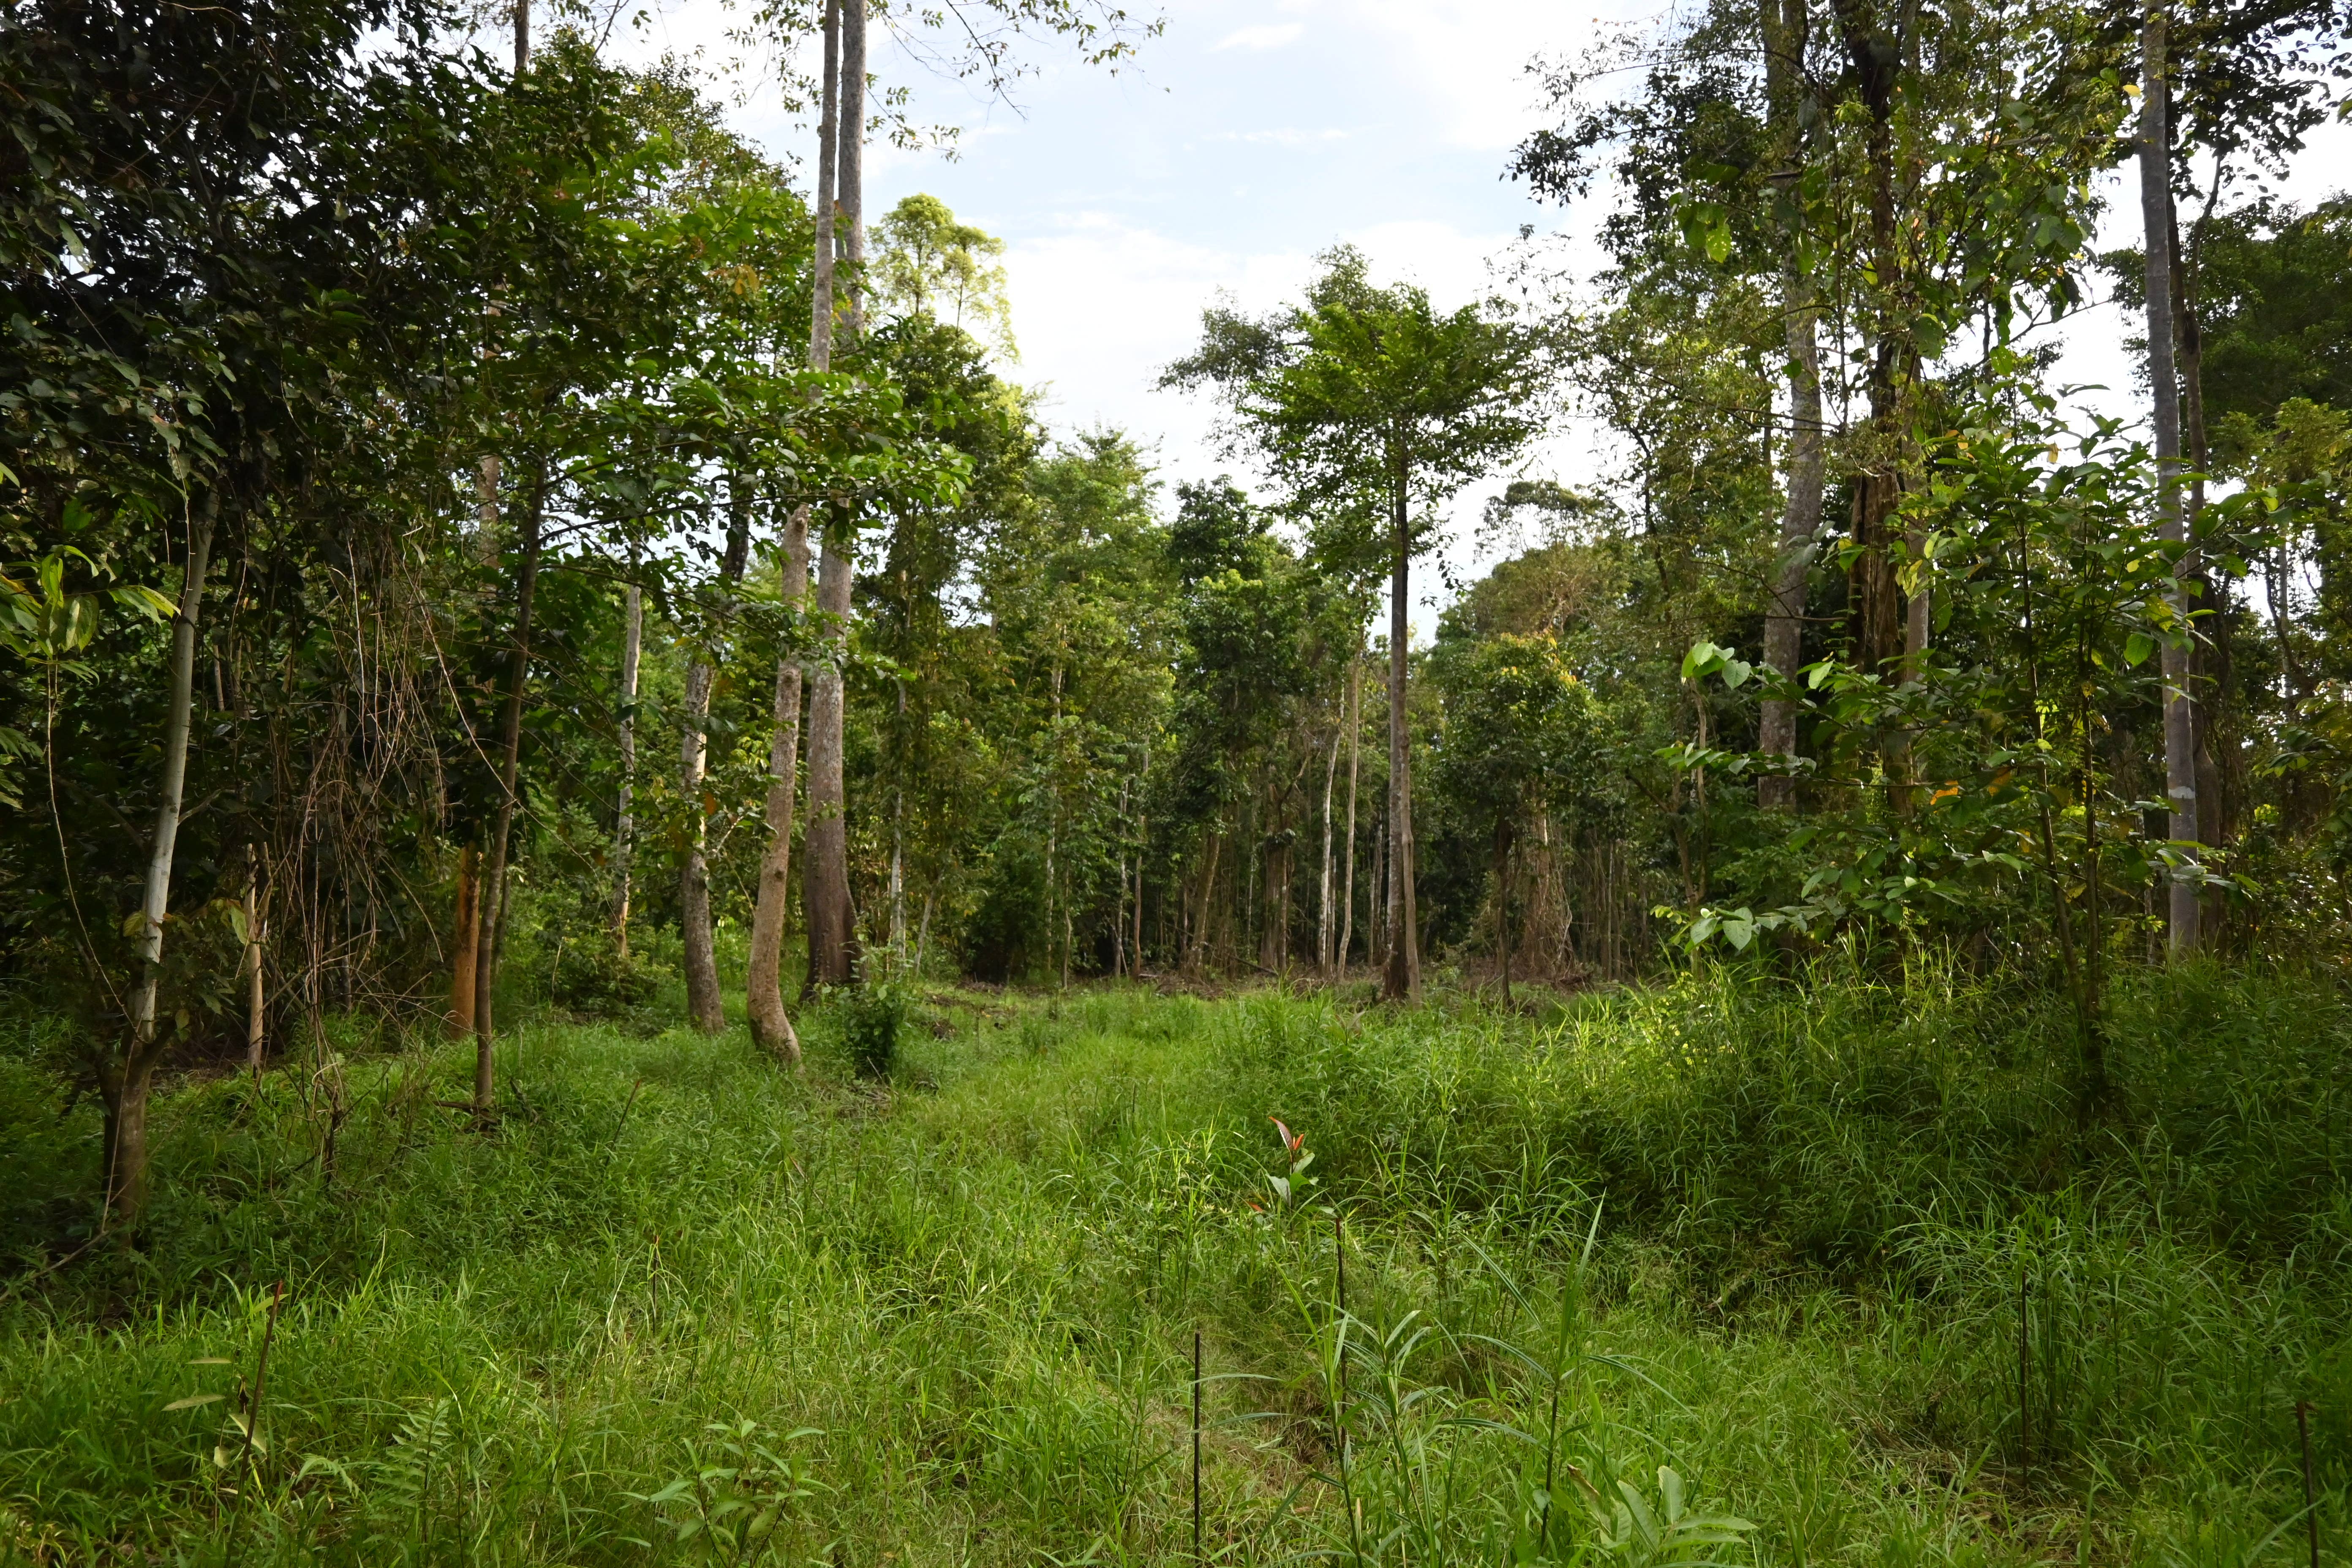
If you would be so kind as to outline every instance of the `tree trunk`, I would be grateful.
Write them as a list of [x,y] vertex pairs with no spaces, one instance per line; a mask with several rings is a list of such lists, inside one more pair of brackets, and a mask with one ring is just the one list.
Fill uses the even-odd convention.
[[502,725],[499,803],[479,898],[473,1015],[477,1050],[473,1108],[478,1116],[488,1117],[494,1109],[495,987],[513,825],[519,805],[519,773],[522,712],[527,686],[536,579],[540,559],[544,468],[535,475],[530,500],[525,510],[517,584],[517,610]]
[[[2149,367],[2159,486],[2159,531],[2165,542],[2186,547],[2187,535],[2179,490],[2180,437],[2179,390],[2173,341],[2168,103],[2167,19],[2160,4],[2150,4],[2144,17],[2142,98],[2138,154],[2144,226]],[[2168,640],[2162,650],[2164,740],[2169,837],[2193,856],[2200,828],[2189,650]],[[2196,879],[2175,875],[2168,885],[2169,948],[2176,956],[2199,947],[2200,891]],[[2176,616],[2187,616],[2186,595],[2177,593],[2169,597]],[[2185,579],[2190,565],[2184,552],[2175,571]]]
[[[756,1044],[796,1065],[801,1059],[800,1045],[783,1004],[781,985],[782,954],[791,900],[791,845],[794,820],[803,672],[800,659],[790,656],[779,660],[773,699],[773,721],[766,815],[769,840],[761,866],[747,972],[747,1006]],[[808,592],[807,505],[790,512],[784,529],[781,587],[785,602],[804,608]]]
[[828,543],[821,558],[818,606],[827,620],[825,640],[810,683],[808,784],[810,814],[805,835],[804,918],[809,947],[809,987],[849,984],[856,979],[854,920],[847,879],[843,745],[844,676],[851,567],[842,552]]
[[1356,834],[1360,755],[1361,661],[1360,655],[1349,658],[1345,721],[1348,732],[1349,770],[1344,855],[1345,863],[1341,921],[1336,949],[1336,973],[1345,976],[1352,938],[1356,859]]
[[182,591],[173,618],[159,807],[141,909],[137,954],[139,975],[129,1004],[130,1039],[107,1058],[100,1076],[106,1117],[107,1211],[126,1228],[141,1217],[148,1192],[147,1110],[152,1075],[163,1049],[157,1025],[160,965],[184,795],[191,715],[196,631],[218,511],[218,490],[208,489],[193,521]]
[[480,937],[479,912],[479,850],[469,843],[459,849],[454,919],[450,1032],[455,1037],[471,1035],[474,1026],[476,982]]
[[632,888],[631,867],[634,847],[633,786],[635,760],[635,723],[642,652],[643,614],[642,590],[633,582],[625,593],[625,639],[620,673],[618,742],[620,767],[614,853],[614,880],[612,922],[615,952],[625,961],[628,955]]
[[[689,1016],[696,1027],[708,1035],[724,1031],[725,1020],[710,910],[707,850],[707,815],[702,803],[708,762],[707,723],[710,695],[716,678],[715,655],[698,658],[688,672],[681,752],[681,793],[692,823],[681,877],[680,900],[683,953]],[[748,559],[752,494],[739,472],[730,475],[730,518],[719,576],[720,604],[716,613],[723,626]]]
[[250,842],[247,847],[247,874],[244,900],[244,911],[247,935],[245,969],[247,986],[247,1058],[248,1070],[257,1079],[263,1069],[266,1039],[265,920],[266,902],[262,887],[258,857]]
[[[1893,552],[1892,521],[1899,507],[1901,449],[1906,437],[1904,383],[1910,367],[1908,321],[1898,245],[1893,139],[1895,90],[1902,65],[1898,46],[1877,26],[1864,0],[1838,0],[1842,36],[1870,117],[1864,142],[1869,177],[1871,262],[1875,278],[1871,306],[1872,353],[1867,381],[1871,412],[1869,433],[1855,481],[1854,534],[1861,550],[1852,585],[1857,610],[1855,656],[1863,670],[1884,674],[1888,664],[1909,652],[1912,617],[1905,612]],[[1892,735],[1881,748],[1898,810],[1910,805],[1908,740]],[[1896,674],[1907,679],[1911,662],[1906,657]]]
[[1222,832],[1213,830],[1208,837],[1208,855],[1202,869],[1199,889],[1190,968],[1196,976],[1203,971],[1208,954],[1213,899],[1223,839]]
[[[849,889],[845,825],[844,671],[853,587],[855,513],[839,519],[824,543],[819,572],[819,608],[828,619],[825,651],[810,681],[808,759],[810,817],[805,837],[804,899],[810,957],[808,986],[852,984],[856,976],[855,919]],[[838,0],[842,48],[836,136],[839,212],[847,239],[845,332],[855,341],[862,328],[862,266],[866,241],[862,219],[862,152],[866,54],[866,0]]]
[[[1334,864],[1335,823],[1333,817],[1338,762],[1343,738],[1336,725],[1328,758],[1322,809],[1322,834],[1317,958],[1318,969],[1327,980],[1333,974],[1337,911],[1334,906]],[[1344,723],[1346,702],[1342,697],[1340,721]]]
[[[1811,281],[1798,265],[1793,223],[1782,237],[1781,303],[1788,355],[1790,415],[1786,500],[1780,525],[1779,555],[1764,632],[1765,664],[1784,679],[1793,679],[1799,667],[1811,546],[1821,526],[1823,486],[1823,432],[1816,303]],[[1801,146],[1796,95],[1809,26],[1804,0],[1762,0],[1761,28],[1766,58],[1767,95],[1776,155],[1791,176],[1799,174]],[[1759,750],[1792,760],[1797,752],[1796,703],[1771,698],[1761,705]],[[1785,809],[1794,803],[1795,778],[1785,773],[1759,778],[1759,805],[1768,809]]]
[[1404,457],[1393,457],[1392,545],[1389,706],[1390,783],[1389,954],[1383,990],[1383,999],[1419,1002],[1421,987],[1414,889],[1414,862],[1411,793],[1411,765],[1407,705],[1409,666],[1409,494]]
[[1500,960],[1503,1005],[1508,1010],[1512,1005],[1512,932],[1510,924],[1512,826],[1507,814],[1498,819],[1495,836],[1495,871],[1496,889],[1496,929]]
[[[2199,571],[2196,583],[2208,613],[2205,636],[2190,651],[2194,757],[2198,789],[2199,842],[2216,850],[2234,837],[2235,784],[2221,759],[2238,755],[2234,746],[2214,744],[2215,729],[2227,730],[2232,665],[2227,581]],[[2189,486],[2188,524],[2192,538],[2204,510],[2210,455],[2202,399],[2201,323],[2197,304],[2202,235],[2219,195],[2221,175],[2217,168],[2214,186],[2196,224],[2185,257],[2180,243],[2176,205],[2171,223],[2173,293],[2185,454],[2193,474]],[[2201,945],[2215,947],[2222,942],[2228,900],[2221,887],[2204,889],[2199,932]]]

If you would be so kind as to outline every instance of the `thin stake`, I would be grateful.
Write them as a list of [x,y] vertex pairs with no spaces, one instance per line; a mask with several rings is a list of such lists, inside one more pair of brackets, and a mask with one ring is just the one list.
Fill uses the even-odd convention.
[[1192,1345],[1192,1553],[1195,1563],[1202,1561],[1201,1431],[1202,1427],[1202,1333],[1196,1327]]
[[[1333,1213],[1336,1268],[1335,1285],[1336,1306],[1339,1320],[1339,1335],[1335,1352],[1338,1359],[1339,1394],[1343,1406],[1346,1398],[1344,1324],[1347,1315],[1345,1283],[1345,1257],[1342,1216],[1335,1206]],[[1344,1452],[1344,1434],[1341,1438]]]
[[2298,1401],[2295,1407],[2300,1436],[2304,1487],[2306,1503],[2305,1514],[2311,1568],[2319,1568],[2320,1546],[2308,1416],[2312,1407],[2308,1401]]
[[2021,1468],[2031,1469],[2032,1453],[2030,1414],[2030,1351],[2028,1301],[2030,1290],[2030,1272],[2021,1267],[2019,1306],[2019,1339],[2018,1342],[2021,1452]]

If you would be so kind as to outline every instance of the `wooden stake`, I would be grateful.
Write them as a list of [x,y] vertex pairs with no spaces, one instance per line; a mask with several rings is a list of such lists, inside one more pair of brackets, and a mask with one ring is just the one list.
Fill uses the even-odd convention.
[[2030,1469],[2032,1461],[2030,1411],[2030,1352],[2028,1304],[2030,1290],[2030,1273],[2021,1268],[2020,1280],[2018,1358],[2019,1374],[2021,1454],[2021,1469]]
[[1201,1431],[1202,1426],[1202,1334],[1196,1327],[1192,1346],[1192,1530],[1193,1560],[1197,1563],[1202,1561]]
[[2298,1401],[2295,1407],[2300,1436],[2304,1487],[2306,1502],[2305,1516],[2311,1568],[2319,1568],[2320,1547],[2310,1434],[2308,1417],[2312,1406],[2308,1401]]

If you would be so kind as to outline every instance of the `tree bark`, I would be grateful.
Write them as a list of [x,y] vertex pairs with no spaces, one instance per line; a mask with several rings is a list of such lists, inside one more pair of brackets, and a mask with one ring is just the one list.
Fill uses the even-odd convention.
[[620,766],[614,853],[614,880],[612,921],[615,952],[624,961],[628,957],[634,843],[633,788],[635,762],[635,723],[642,652],[643,619],[642,590],[633,582],[625,592],[625,639],[620,673],[618,742]]
[[843,746],[846,628],[850,595],[850,565],[844,552],[828,544],[822,552],[817,606],[828,621],[824,645],[810,682],[808,786],[810,813],[805,835],[804,918],[809,947],[808,987],[850,984],[856,978],[854,917],[847,878]]
[[494,1109],[495,985],[499,951],[499,931],[504,917],[511,833],[519,805],[519,776],[522,711],[527,687],[536,579],[540,559],[544,469],[535,475],[530,500],[525,510],[517,580],[517,610],[502,725],[499,803],[479,895],[473,1016],[477,1052],[473,1108],[478,1116],[488,1117]]
[[[1327,769],[1326,786],[1323,798],[1319,902],[1317,958],[1318,968],[1327,980],[1333,973],[1337,913],[1334,904],[1334,864],[1335,823],[1333,817],[1338,762],[1342,740],[1339,726],[1335,726]],[[1339,720],[1344,724],[1346,702],[1342,697]]]
[[[2143,216],[2149,366],[2158,477],[2158,527],[2164,541],[2185,548],[2175,573],[2185,580],[2189,569],[2179,489],[2180,415],[2173,337],[2167,17],[2160,4],[2150,4],[2144,16],[2141,110],[2138,156]],[[2200,830],[2189,651],[2168,639],[2162,649],[2164,742],[2169,837],[2193,858]],[[2177,957],[2199,947],[2200,900],[2196,878],[2175,875],[2169,879],[2168,918],[2169,949]],[[2184,593],[2168,596],[2175,615],[2185,619],[2189,608]]]
[[184,795],[192,707],[195,640],[218,510],[218,490],[208,489],[193,521],[181,595],[173,616],[159,808],[143,893],[136,952],[140,972],[129,1005],[130,1038],[101,1065],[100,1086],[105,1110],[106,1206],[110,1216],[127,1227],[141,1217],[148,1194],[147,1113],[152,1076],[163,1050],[157,1025],[160,966]]
[[[796,1065],[801,1059],[800,1045],[783,1003],[781,984],[782,953],[791,900],[791,847],[794,819],[803,674],[801,660],[790,656],[779,660],[776,675],[766,817],[769,839],[760,871],[747,973],[747,1003],[754,1040],[761,1047]],[[804,607],[808,590],[807,505],[799,506],[789,513],[784,529],[781,587],[786,602]]]
[[[855,512],[851,510],[826,531],[819,569],[819,608],[828,618],[825,651],[810,681],[808,758],[810,817],[805,837],[804,895],[810,957],[808,986],[852,984],[856,977],[855,920],[849,888],[845,824],[844,674],[854,577]],[[835,137],[840,219],[846,234],[844,332],[855,341],[861,333],[865,234],[862,217],[862,151],[866,62],[866,0],[838,0],[842,49]]]
[[[1824,458],[1817,309],[1810,279],[1798,265],[1794,232],[1784,233],[1780,279],[1790,404],[1787,489],[1780,534],[1780,549],[1764,635],[1765,663],[1784,679],[1793,679],[1799,667],[1811,546],[1819,530],[1822,508]],[[1805,0],[1762,0],[1761,14],[1769,107],[1777,154],[1790,175],[1798,174],[1801,147],[1796,97],[1808,28]],[[1759,750],[1792,760],[1797,753],[1796,703],[1769,698],[1761,708]],[[1786,772],[1759,778],[1759,805],[1768,809],[1787,809],[1794,801],[1795,779]]]
[[450,1032],[457,1037],[471,1035],[474,1026],[477,970],[480,936],[479,915],[479,849],[469,843],[459,849],[454,917]]
[[1346,721],[1348,731],[1349,766],[1341,921],[1337,942],[1336,969],[1339,975],[1345,976],[1351,947],[1356,865],[1356,838],[1360,729],[1360,694],[1362,662],[1360,654],[1349,663]]
[[[710,697],[716,676],[715,655],[697,658],[688,673],[681,751],[681,792],[692,824],[681,874],[680,900],[683,955],[689,1018],[706,1035],[723,1032],[725,1022],[721,988],[716,963],[707,855],[707,814],[701,802],[708,764],[707,724]],[[748,560],[751,492],[739,473],[730,475],[730,518],[719,582],[721,601],[716,614],[722,626]]]
[[1384,999],[1418,1003],[1421,994],[1420,956],[1418,952],[1407,694],[1409,669],[1409,570],[1410,550],[1408,468],[1402,450],[1393,457],[1392,549],[1390,663],[1390,929],[1389,957],[1383,991]]

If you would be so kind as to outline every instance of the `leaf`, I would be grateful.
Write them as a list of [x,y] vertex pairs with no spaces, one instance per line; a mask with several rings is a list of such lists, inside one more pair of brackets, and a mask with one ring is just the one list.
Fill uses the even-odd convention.
[[2124,662],[2128,667],[2136,667],[2145,661],[2157,647],[2156,640],[2143,632],[2134,631],[2127,637],[2124,653]]
[[225,1395],[215,1393],[194,1394],[175,1400],[163,1406],[165,1412],[174,1412],[201,1406],[220,1401]]

